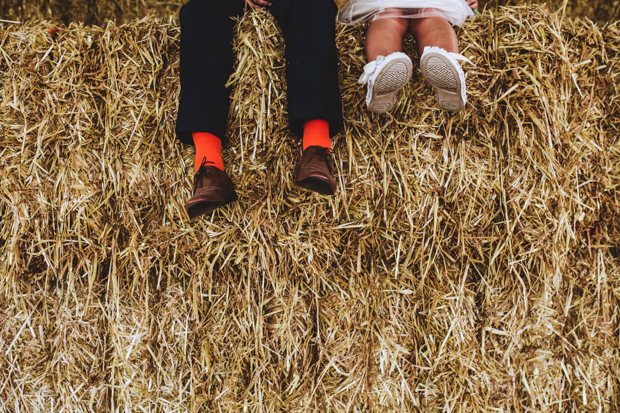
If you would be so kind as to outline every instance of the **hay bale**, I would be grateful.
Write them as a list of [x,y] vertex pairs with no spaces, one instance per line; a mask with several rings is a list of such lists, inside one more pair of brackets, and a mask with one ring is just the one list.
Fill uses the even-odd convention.
[[[616,23],[600,28],[587,20],[563,18],[539,7],[515,7],[487,13],[458,32],[464,53],[478,65],[467,69],[470,107],[452,117],[438,110],[417,69],[393,114],[371,115],[362,108],[365,91],[356,84],[364,64],[362,28],[339,28],[340,81],[345,109],[345,131],[335,139],[335,161],[341,189],[335,198],[312,195],[291,185],[300,142],[287,128],[283,40],[269,13],[249,12],[237,25],[237,70],[231,78],[230,144],[224,155],[242,199],[195,222],[189,222],[183,208],[191,189],[193,150],[177,143],[173,133],[178,91],[178,27],[149,18],[105,29],[72,25],[55,33],[56,24],[2,25],[0,67],[0,309],[0,410],[164,410],[377,411],[446,410],[465,405],[478,410],[614,411],[619,402],[618,300],[620,296],[619,120],[620,30]],[[406,40],[406,52],[417,58],[413,39]]]
[[67,274],[70,281],[61,283],[50,282],[44,278],[33,277],[21,277],[17,283],[11,286],[17,294],[7,295],[4,291],[0,296],[0,350],[3,356],[0,368],[1,395],[0,410],[5,411],[17,410],[25,406],[35,411],[49,411],[52,405],[81,406],[83,410],[102,411],[109,398],[106,355],[107,348],[106,334],[102,334],[108,327],[98,299],[106,295],[99,285],[89,289],[77,282],[74,274]]
[[554,12],[558,11],[569,16],[578,17],[587,17],[593,21],[604,22],[611,22],[620,19],[620,2],[616,0],[548,0],[541,2],[534,0],[493,0],[483,3],[480,5],[489,8],[498,8],[502,6],[535,5],[543,4],[547,6],[550,10]]
[[109,21],[114,21],[120,24],[152,14],[167,21],[171,15],[178,15],[179,10],[186,0],[171,0],[167,1],[157,0],[110,0],[106,1],[88,0],[31,0],[27,1],[19,0],[0,0],[0,19],[5,19],[21,21],[32,21],[40,19],[53,19],[68,25],[72,22],[81,22],[88,25],[105,25]]
[[[26,2],[22,0],[0,0],[0,19],[23,21],[42,19],[54,19],[68,25],[72,22],[82,22],[88,25],[105,25],[108,21],[112,20],[119,24],[126,23],[134,19],[151,15],[167,21],[172,16],[177,19],[181,6],[188,0],[109,0],[105,1],[87,0],[30,0]],[[620,19],[620,1],[600,0],[547,0],[546,4],[552,12],[560,10],[570,16],[581,17],[587,17],[598,22],[614,21]],[[529,5],[541,3],[534,0],[492,0],[488,2],[480,2],[480,8],[495,10],[502,6]],[[342,7],[348,0],[334,0],[338,7]]]

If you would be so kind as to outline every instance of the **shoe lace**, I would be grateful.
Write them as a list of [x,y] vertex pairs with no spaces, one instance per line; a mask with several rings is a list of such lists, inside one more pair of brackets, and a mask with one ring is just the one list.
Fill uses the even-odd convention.
[[194,178],[194,186],[196,189],[201,182],[202,182],[202,178],[206,177],[207,179],[211,179],[211,169],[206,167],[213,165],[215,163],[207,160],[206,156],[204,156],[200,166]]
[[332,153],[332,149],[330,148],[323,147],[317,146],[313,155],[308,159],[307,163],[308,163],[316,156],[318,156],[324,160],[327,165],[329,172],[333,174],[334,172],[329,157]]
[[437,52],[448,55],[450,57],[458,61],[465,61],[469,63],[475,67],[476,66],[471,60],[464,56],[460,54],[456,53],[448,52],[444,49],[438,47],[432,46],[426,46],[423,51],[423,55],[428,52]]
[[464,56],[460,54],[456,53],[451,53],[450,51],[449,56],[450,56],[456,60],[465,61],[469,63],[475,67],[476,66],[471,60]]
[[366,85],[376,70],[377,66],[381,64],[385,58],[384,56],[378,56],[375,60],[369,63],[364,66],[364,72],[361,76],[358,81],[358,83],[362,85]]

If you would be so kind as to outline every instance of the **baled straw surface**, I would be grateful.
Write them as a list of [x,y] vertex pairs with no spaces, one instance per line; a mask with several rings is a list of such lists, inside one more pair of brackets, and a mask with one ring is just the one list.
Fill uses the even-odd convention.
[[615,0],[547,0],[543,1],[533,0],[490,0],[488,1],[479,2],[480,6],[493,9],[501,6],[532,5],[542,4],[547,6],[551,11],[559,11],[568,15],[576,17],[587,17],[592,20],[601,22],[610,21],[614,21],[620,19],[620,2]]
[[141,18],[152,13],[159,17],[167,19],[170,15],[177,14],[186,0],[27,0],[0,0],[0,19],[23,21],[42,19],[54,19],[67,24],[74,22],[81,22],[91,25],[103,25],[112,20],[119,24],[131,21],[136,18]]
[[[300,145],[287,129],[283,40],[269,13],[249,12],[238,24],[236,73],[231,77],[230,146],[224,155],[242,199],[196,222],[189,222],[183,208],[191,189],[193,150],[176,143],[173,132],[178,88],[178,27],[148,19],[102,29],[73,25],[52,36],[52,23],[4,27],[0,33],[0,173],[0,411],[593,411],[619,411],[618,300],[620,296],[619,115],[620,29],[616,24],[601,28],[586,20],[563,19],[539,7],[518,7],[485,14],[459,32],[463,53],[477,64],[467,68],[470,106],[452,117],[438,110],[417,69],[392,115],[372,116],[362,108],[365,91],[356,84],[364,64],[362,28],[339,28],[340,76],[346,122],[345,133],[335,139],[335,161],[340,190],[335,198],[312,195],[291,185]],[[414,43],[408,39],[405,50],[416,59]]]

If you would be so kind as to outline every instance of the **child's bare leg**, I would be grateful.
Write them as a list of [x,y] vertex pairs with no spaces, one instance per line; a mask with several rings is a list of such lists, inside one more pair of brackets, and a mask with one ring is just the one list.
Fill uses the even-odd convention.
[[[369,110],[376,113],[390,112],[397,102],[397,94],[412,77],[412,63],[409,57],[402,53],[402,44],[403,38],[409,29],[409,22],[402,15],[402,11],[398,9],[388,9],[389,17],[383,17],[372,22],[366,33],[365,47],[368,64],[364,67],[364,72],[358,82],[367,85],[366,103]],[[384,58],[378,59],[379,55]]]
[[409,29],[409,24],[408,19],[394,17],[396,18],[383,18],[375,20],[370,25],[367,31],[365,41],[365,47],[368,63],[376,60],[377,56],[387,56],[392,53],[402,51],[402,42],[403,38]]
[[453,53],[458,53],[458,39],[450,23],[445,19],[441,17],[429,17],[425,18],[415,18],[410,20],[409,27],[410,31],[416,39],[420,56],[426,46],[433,46],[442,48],[448,52]]
[[463,60],[462,56],[458,55],[458,40],[453,28],[448,21],[441,17],[430,17],[426,18],[414,19],[410,22],[410,29],[417,41],[420,58],[420,69],[424,78],[432,85],[435,93],[435,98],[440,108],[449,112],[454,112],[464,109],[467,99],[465,89],[465,76],[457,60]]

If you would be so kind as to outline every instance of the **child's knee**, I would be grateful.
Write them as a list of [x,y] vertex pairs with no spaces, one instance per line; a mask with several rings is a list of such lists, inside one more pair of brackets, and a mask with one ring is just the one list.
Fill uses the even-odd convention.
[[380,28],[383,30],[388,30],[397,32],[403,34],[407,32],[409,25],[408,19],[403,18],[399,17],[383,17],[373,21],[370,25],[370,27],[375,29]]
[[448,21],[444,17],[438,16],[429,16],[427,17],[423,17],[411,19],[411,25],[427,27],[434,26],[442,26],[449,25]]

